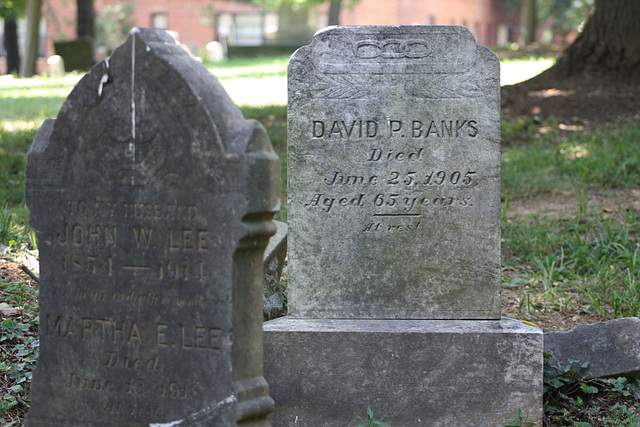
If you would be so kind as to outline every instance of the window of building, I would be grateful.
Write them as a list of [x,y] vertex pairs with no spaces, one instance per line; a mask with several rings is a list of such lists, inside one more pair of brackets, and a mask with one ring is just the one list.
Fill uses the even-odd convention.
[[262,28],[263,24],[262,16],[259,14],[237,14],[235,17],[236,43],[240,45],[259,45],[263,43],[263,32]]
[[243,13],[239,14],[223,13],[217,16],[217,27],[219,39],[230,45],[261,45],[265,43],[265,40],[273,38],[278,29],[278,13]]
[[151,24],[152,28],[154,28],[166,30],[169,28],[168,15],[167,13],[154,13],[151,17]]

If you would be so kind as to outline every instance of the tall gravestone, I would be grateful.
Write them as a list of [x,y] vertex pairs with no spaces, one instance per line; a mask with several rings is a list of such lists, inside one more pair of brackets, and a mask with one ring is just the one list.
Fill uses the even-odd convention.
[[45,120],[27,158],[27,201],[31,211],[31,223],[38,236],[41,268],[40,309],[40,355],[31,390],[32,406],[27,422],[29,426],[269,426],[266,415],[274,408],[262,372],[262,252],[275,227],[271,219],[279,200],[279,163],[263,128],[254,121],[246,120],[216,80],[202,65],[193,60],[163,31],[134,29],[112,57],[93,68],[74,88],[56,120]]
[[490,50],[476,45],[471,33],[459,27],[393,27],[385,29],[364,27],[318,33],[311,48],[299,50],[290,62],[289,139],[289,214],[290,234],[289,293],[290,315],[298,317],[366,318],[496,319],[500,317],[500,140],[498,60]]
[[296,51],[289,63],[288,173],[289,221],[289,317],[265,323],[265,374],[276,402],[273,424],[285,426],[327,426],[359,424],[369,404],[378,418],[397,426],[499,425],[517,418],[519,408],[527,417],[542,417],[542,335],[537,329],[509,319],[500,319],[500,133],[499,64],[494,52],[476,44],[472,34],[464,27],[423,26],[395,27],[333,27],[315,34],[312,44]]

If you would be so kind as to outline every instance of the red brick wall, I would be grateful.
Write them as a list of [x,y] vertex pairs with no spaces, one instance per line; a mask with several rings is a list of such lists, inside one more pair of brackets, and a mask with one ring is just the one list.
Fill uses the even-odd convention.
[[344,9],[341,14],[341,24],[348,25],[466,25],[475,35],[478,43],[488,45],[496,44],[496,32],[499,24],[506,24],[510,22],[498,0],[361,0],[353,9]]
[[207,15],[209,11],[208,6],[212,5],[216,14],[227,12],[236,13],[256,13],[257,9],[246,4],[235,3],[230,1],[192,0],[136,0],[135,11],[133,19],[139,27],[151,27],[153,13],[166,13],[168,17],[168,30],[179,32],[180,42],[189,45],[193,50],[203,46],[216,38],[215,28],[208,22]]
[[47,35],[46,39],[45,52],[46,57],[50,56],[54,54],[53,42],[63,40],[73,40],[76,36],[76,0],[48,0],[43,3],[42,17],[46,20]]

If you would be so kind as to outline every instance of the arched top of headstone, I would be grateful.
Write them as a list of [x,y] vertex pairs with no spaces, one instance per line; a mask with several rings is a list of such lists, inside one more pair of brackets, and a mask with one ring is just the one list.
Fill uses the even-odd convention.
[[321,72],[340,73],[386,74],[445,73],[464,73],[473,66],[477,47],[474,36],[465,26],[390,26],[386,27],[372,26],[355,26],[343,27],[335,26],[320,30],[314,37],[310,46],[314,53],[313,63]]
[[488,47],[477,45],[473,34],[468,28],[461,26],[338,26],[328,27],[316,33],[310,45],[304,46],[296,51],[289,62],[289,79],[298,85],[290,95],[290,103],[311,98],[330,100],[366,100],[379,96],[380,91],[391,90],[404,99],[413,99],[418,102],[435,99],[476,99],[489,96],[495,99],[499,99],[499,62],[497,57]]
[[191,57],[163,30],[133,28],[125,44],[114,51],[113,55],[95,66],[79,83],[65,102],[54,125],[45,122],[44,128],[51,133],[35,143],[33,150],[42,154],[32,158],[31,168],[48,171],[41,185],[60,185],[71,181],[104,188],[121,187],[154,188],[164,190],[178,190],[190,182],[208,182],[221,184],[227,164],[235,162],[240,154],[249,151],[270,151],[270,144],[262,127],[252,120],[246,120],[214,76],[203,66]]

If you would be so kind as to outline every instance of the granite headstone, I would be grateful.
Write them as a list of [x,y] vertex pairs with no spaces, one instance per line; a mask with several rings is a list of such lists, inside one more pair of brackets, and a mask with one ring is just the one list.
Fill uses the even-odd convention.
[[41,263],[40,290],[40,356],[31,388],[32,407],[27,420],[29,426],[269,426],[266,415],[274,408],[262,372],[262,254],[270,235],[276,232],[271,220],[279,198],[279,163],[263,127],[244,117],[209,71],[186,54],[165,32],[158,30],[133,29],[125,44],[81,79],[64,104],[56,120],[44,121],[27,158],[27,202],[31,210],[31,223],[38,236]]
[[498,319],[500,315],[500,154],[499,67],[497,56],[484,46],[476,45],[472,33],[463,27],[337,27],[317,33],[312,44],[297,50],[289,64],[288,172],[289,222],[289,314],[295,317],[322,318],[445,319]]

